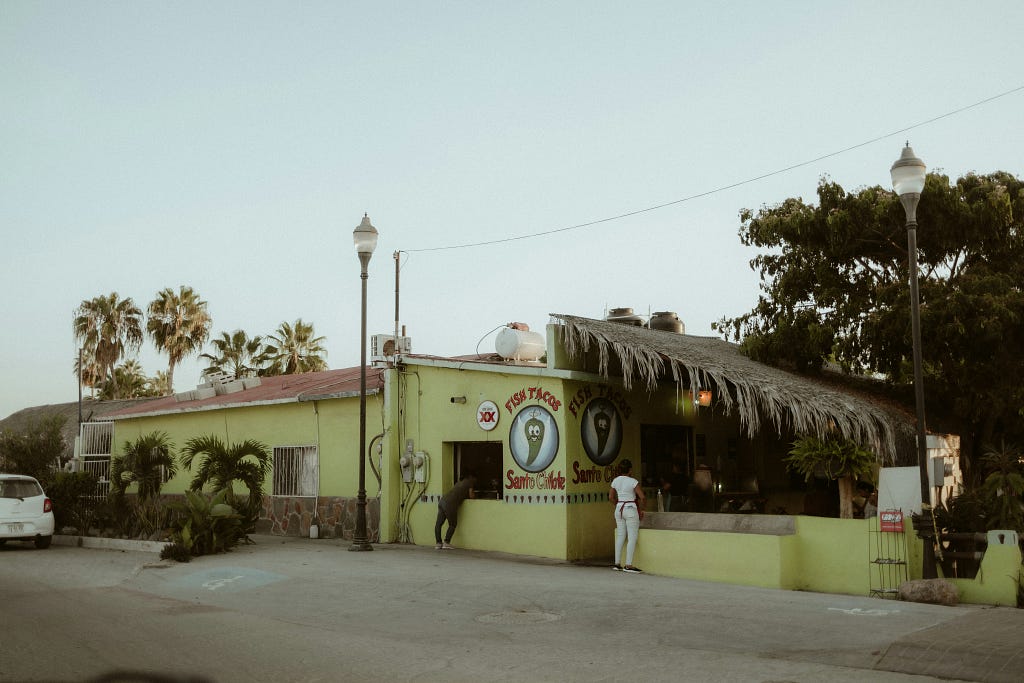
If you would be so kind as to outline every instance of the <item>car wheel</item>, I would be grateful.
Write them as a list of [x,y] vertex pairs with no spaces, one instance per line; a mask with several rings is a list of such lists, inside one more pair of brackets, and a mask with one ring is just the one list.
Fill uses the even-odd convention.
[[34,539],[35,547],[38,549],[45,549],[50,547],[52,540],[52,536],[38,536]]

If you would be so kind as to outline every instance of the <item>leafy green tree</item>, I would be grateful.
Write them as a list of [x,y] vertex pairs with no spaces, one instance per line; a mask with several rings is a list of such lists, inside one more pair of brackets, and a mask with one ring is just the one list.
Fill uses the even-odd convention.
[[216,373],[225,373],[236,379],[253,376],[261,370],[266,360],[266,349],[263,337],[258,335],[250,339],[245,331],[239,329],[231,333],[222,332],[219,338],[210,339],[216,353],[211,354],[203,353],[200,357],[209,360],[209,366],[203,371],[205,375]]
[[194,473],[189,490],[200,492],[209,485],[214,492],[228,490],[228,504],[235,504],[234,483],[238,482],[245,486],[248,492],[248,502],[245,508],[250,525],[254,523],[262,503],[263,485],[272,465],[272,454],[266,445],[250,439],[234,444],[227,444],[216,436],[209,435],[188,439],[181,453],[181,460],[184,467]]
[[325,338],[315,336],[313,323],[306,324],[299,318],[293,326],[283,321],[274,335],[270,335],[266,350],[266,357],[269,365],[265,371],[267,375],[295,374],[327,370]]
[[1018,449],[1004,443],[1000,448],[990,447],[985,451],[982,462],[983,466],[988,473],[981,488],[987,503],[987,529],[1009,529],[1024,533],[1024,505],[1021,500],[1024,493],[1024,457]]
[[112,457],[110,476],[112,491],[115,495],[123,495],[131,484],[137,484],[137,495],[140,500],[146,500],[158,496],[165,480],[174,476],[177,471],[177,463],[170,439],[166,432],[155,431],[136,438],[134,442],[125,442],[120,456]]
[[30,421],[23,430],[4,429],[0,434],[0,471],[27,475],[46,482],[61,465],[61,458],[65,452],[67,445],[62,432],[66,419],[63,415],[51,414]]
[[[836,183],[824,179],[818,184],[818,206],[793,197],[775,206],[741,212],[740,241],[761,251],[750,264],[760,274],[762,294],[752,311],[734,318],[723,318],[715,326],[724,336],[742,340],[743,350],[756,359],[809,372],[818,371],[828,359],[855,373],[879,373],[896,387],[909,388],[913,383],[907,242],[904,211],[896,195],[876,185],[849,194]],[[1011,174],[999,172],[988,175],[966,175],[952,184],[945,175],[929,174],[918,210],[918,250],[925,391],[930,416],[946,414],[960,433],[968,463],[980,461],[981,443],[1024,434],[1024,363],[1020,351],[1024,346],[1024,184]]]
[[100,369],[103,380],[111,382],[110,391],[113,398],[121,398],[114,369],[120,359],[128,352],[138,351],[143,340],[142,313],[131,298],[121,299],[115,291],[108,295],[82,301],[73,318],[73,330],[75,338],[83,345],[83,364],[95,364]]
[[185,358],[200,351],[208,338],[212,319],[207,309],[207,303],[201,299],[191,287],[182,285],[176,294],[172,288],[166,288],[157,293],[157,297],[148,306],[147,330],[151,336],[157,349],[168,354],[167,388],[168,394],[173,392],[174,368]]

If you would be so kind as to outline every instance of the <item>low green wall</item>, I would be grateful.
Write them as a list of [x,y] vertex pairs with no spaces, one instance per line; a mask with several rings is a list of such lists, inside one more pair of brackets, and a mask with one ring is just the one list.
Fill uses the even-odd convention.
[[1014,531],[988,531],[988,544],[977,575],[974,579],[949,579],[958,589],[961,602],[975,604],[1017,606],[1017,594],[1022,572],[1022,557],[1018,542],[1018,537]]
[[642,529],[633,562],[645,571],[654,574],[699,580],[774,588],[789,588],[786,582],[787,556],[794,537],[786,536],[657,529]]
[[862,595],[870,594],[870,586],[872,550],[868,524],[876,520],[823,518],[797,515],[795,541],[791,547],[793,555],[790,562],[787,588],[817,592]]
[[662,513],[649,515],[641,532],[634,563],[651,573],[676,577],[766,587],[834,593],[868,594],[870,590],[869,536],[865,520],[847,520],[810,517]]
[[[633,562],[649,573],[680,578],[746,585],[839,594],[870,595],[872,590],[872,574],[880,568],[870,560],[889,553],[905,559],[904,576],[910,579],[921,578],[921,542],[908,525],[905,537],[879,537],[877,518],[868,520],[820,518],[816,517],[749,516],[744,520],[731,519],[730,515],[699,515],[683,513],[651,513],[646,516]],[[989,545],[976,579],[950,579],[958,587],[961,603],[1015,606],[1022,571],[1021,555],[1015,534],[989,531]],[[880,553],[879,542],[894,543],[901,548],[889,548]]]
[[876,520],[837,519],[802,516],[712,515],[679,513],[650,514],[642,529],[635,562],[649,572],[662,575],[737,584],[843,594],[866,595],[871,591],[872,536],[869,532],[869,524],[877,524]]

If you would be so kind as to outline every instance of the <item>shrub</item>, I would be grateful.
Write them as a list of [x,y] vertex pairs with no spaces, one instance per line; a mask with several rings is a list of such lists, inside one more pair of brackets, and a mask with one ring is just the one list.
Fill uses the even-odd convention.
[[145,499],[136,496],[116,493],[112,491],[107,504],[114,514],[111,527],[118,535],[131,538],[137,538],[150,537],[156,532],[167,529],[170,525],[172,511],[168,503],[160,495]]
[[961,490],[956,496],[940,503],[934,509],[935,522],[938,529],[950,532],[975,533],[988,531],[986,501],[978,490]]
[[[209,485],[216,491],[227,490],[224,502],[233,506],[242,515],[244,528],[248,533],[254,529],[261,510],[263,484],[272,466],[272,453],[265,444],[251,439],[232,444],[226,443],[214,435],[190,438],[180,454],[183,468],[194,472],[190,487],[191,491],[200,491]],[[245,486],[248,492],[247,501],[234,495],[234,486],[236,482]]]
[[1020,450],[1004,443],[1000,448],[990,447],[985,451],[982,462],[988,473],[982,485],[982,490],[986,499],[988,529],[1009,529],[1024,533],[1024,506],[1021,501],[1024,490],[1024,467]]
[[231,506],[225,502],[230,494],[225,488],[209,498],[200,492],[192,491],[185,492],[185,499],[167,504],[176,513],[171,522],[172,540],[176,543],[180,543],[193,556],[226,552],[239,543],[244,537],[241,515]]
[[179,562],[186,563],[190,561],[192,556],[188,549],[181,543],[176,542],[167,545],[162,548],[160,554],[160,559],[170,559]]
[[96,503],[91,497],[95,490],[97,479],[94,473],[87,472],[57,472],[46,488],[46,494],[52,501],[56,528],[58,532],[65,527],[73,527],[83,534],[87,533],[92,515],[92,511]]

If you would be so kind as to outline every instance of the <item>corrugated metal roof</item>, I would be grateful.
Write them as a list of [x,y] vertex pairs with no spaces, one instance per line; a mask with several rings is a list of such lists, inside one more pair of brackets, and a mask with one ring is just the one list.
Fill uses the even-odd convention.
[[[178,400],[173,396],[164,397],[111,413],[105,417],[113,420],[135,417],[200,411],[205,410],[266,404],[298,402],[360,395],[360,374],[359,367],[326,371],[266,377],[259,378],[261,384],[230,393],[219,394],[208,398],[189,400]],[[377,393],[383,385],[382,372],[375,368],[367,366],[367,394]]]

